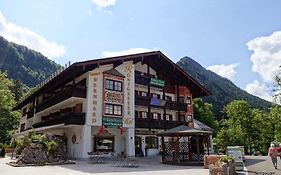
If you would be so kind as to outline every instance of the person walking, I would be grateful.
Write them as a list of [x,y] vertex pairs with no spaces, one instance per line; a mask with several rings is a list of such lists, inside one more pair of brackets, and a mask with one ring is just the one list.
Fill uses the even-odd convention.
[[268,156],[270,156],[273,164],[274,168],[277,169],[277,156],[278,154],[277,149],[276,149],[274,144],[271,144],[268,150]]

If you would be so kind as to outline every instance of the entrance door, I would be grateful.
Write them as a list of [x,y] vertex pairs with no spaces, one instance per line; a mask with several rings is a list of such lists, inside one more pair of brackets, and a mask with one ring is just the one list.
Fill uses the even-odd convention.
[[137,156],[141,156],[139,157],[143,156],[143,153],[141,147],[142,149],[142,138],[139,136],[135,136],[135,155]]

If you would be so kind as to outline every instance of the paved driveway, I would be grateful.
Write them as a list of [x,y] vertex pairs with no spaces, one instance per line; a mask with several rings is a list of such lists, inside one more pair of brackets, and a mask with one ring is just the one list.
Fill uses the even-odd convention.
[[[264,174],[270,174],[270,172],[275,172],[275,175],[281,175],[281,161],[279,157],[278,160],[278,168],[279,169],[275,170],[272,164],[271,160],[269,156],[246,156],[246,158],[245,165],[249,173],[249,175],[256,174],[252,172],[265,172]],[[259,173],[261,174],[263,173]]]
[[116,175],[120,174],[125,175],[187,175],[185,174],[192,175],[208,175],[209,171],[201,167],[179,166],[165,165],[161,164],[157,158],[143,158],[139,159],[139,168],[131,168],[113,167],[112,163],[100,164],[94,164],[87,161],[76,161],[76,164],[69,165],[49,166],[24,167],[12,167],[5,164],[10,161],[10,158],[2,158],[0,161],[0,175],[79,175],[103,173],[101,174],[106,175],[112,174]]

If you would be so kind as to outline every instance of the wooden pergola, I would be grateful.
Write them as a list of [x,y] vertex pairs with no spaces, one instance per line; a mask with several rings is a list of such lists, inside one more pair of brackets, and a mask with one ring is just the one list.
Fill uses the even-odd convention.
[[156,134],[161,137],[162,155],[162,163],[172,164],[195,165],[202,165],[203,161],[204,154],[209,154],[210,142],[210,135],[212,135],[212,131],[208,131],[200,129],[194,128],[189,127],[185,125],[179,126],[166,131]]

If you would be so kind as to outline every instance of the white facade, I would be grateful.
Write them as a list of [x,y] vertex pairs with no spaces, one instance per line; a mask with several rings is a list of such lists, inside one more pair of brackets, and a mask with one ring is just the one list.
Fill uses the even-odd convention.
[[[179,122],[180,113],[178,109],[163,109],[155,107],[148,108],[147,106],[139,105],[135,105],[136,97],[135,92],[139,92],[148,93],[148,86],[135,83],[135,72],[146,74],[148,69],[147,65],[141,62],[125,61],[122,60],[122,64],[117,65],[111,64],[107,64],[99,65],[95,68],[82,74],[66,84],[65,87],[72,86],[84,81],[83,86],[85,86],[85,97],[73,96],[70,97],[42,110],[34,112],[34,116],[28,119],[28,113],[34,105],[42,104],[44,101],[44,94],[37,97],[37,99],[22,108],[23,116],[20,121],[20,125],[18,137],[25,135],[31,130],[64,136],[67,138],[67,151],[68,157],[76,159],[88,159],[90,152],[109,151],[115,155],[125,154],[128,156],[135,156],[137,148],[140,147],[142,155],[147,156],[159,154],[159,150],[161,146],[160,138],[156,137],[155,133],[163,130],[163,128],[160,129],[140,127],[135,126],[137,118],[139,112],[154,113],[160,116],[159,121]],[[46,117],[52,118],[52,113],[59,114],[64,110],[70,110],[73,112],[78,112],[85,115],[85,123],[80,125],[72,124],[65,125],[61,124],[31,129],[34,125],[44,122],[43,118]],[[178,98],[176,92],[163,92],[163,88],[153,86],[149,88],[150,93],[160,97],[159,99],[165,99],[167,95],[170,97],[170,101],[177,102]],[[186,108],[190,111],[184,113],[184,120],[187,124],[187,114],[193,115],[192,103]],[[157,72],[150,67],[148,73],[157,79]],[[188,89],[184,98],[188,97],[193,98]],[[116,85],[120,89],[109,89]],[[61,93],[60,89],[58,89],[55,93]],[[170,116],[168,120],[164,114]]]

